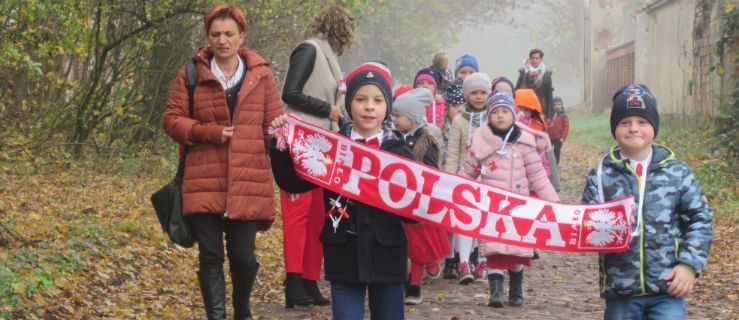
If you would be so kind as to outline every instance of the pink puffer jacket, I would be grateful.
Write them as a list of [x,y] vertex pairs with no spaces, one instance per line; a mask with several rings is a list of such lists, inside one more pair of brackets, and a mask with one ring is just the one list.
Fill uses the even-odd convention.
[[517,123],[522,132],[519,138],[514,144],[505,144],[502,154],[498,153],[504,141],[493,133],[489,126],[483,126],[474,130],[470,152],[465,157],[462,167],[458,174],[474,179],[480,178],[482,183],[501,188],[523,195],[529,195],[533,190],[539,198],[557,203],[559,199],[547,176],[541,160],[541,155],[549,146],[549,142],[545,134],[536,131],[523,124]]
[[[499,153],[504,140],[493,134],[489,126],[485,125],[475,130],[473,136],[470,151],[466,156],[459,174],[474,179],[480,178],[480,182],[528,196],[533,190],[538,197],[549,201],[558,202],[559,198],[549,180],[541,161],[541,156],[550,146],[548,137],[544,134],[530,128],[524,124],[518,123],[521,133],[519,139],[513,144],[506,144],[502,150],[504,154]],[[503,254],[529,258],[533,256],[533,249],[481,240],[479,244],[481,257],[497,254]]]

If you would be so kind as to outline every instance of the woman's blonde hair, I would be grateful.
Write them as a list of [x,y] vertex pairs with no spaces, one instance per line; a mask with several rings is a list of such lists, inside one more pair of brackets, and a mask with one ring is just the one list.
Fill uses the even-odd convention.
[[436,69],[441,70],[445,69],[445,59],[447,59],[447,54],[445,53],[442,52],[435,54],[434,58],[433,56],[432,64]]
[[324,37],[328,42],[337,55],[341,55],[346,49],[350,48],[354,41],[354,24],[355,18],[348,10],[338,5],[329,5],[318,12],[314,19],[304,32],[304,38],[319,37]]

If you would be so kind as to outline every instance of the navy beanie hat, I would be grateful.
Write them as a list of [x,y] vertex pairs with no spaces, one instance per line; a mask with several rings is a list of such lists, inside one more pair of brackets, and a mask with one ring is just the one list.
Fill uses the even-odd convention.
[[368,62],[359,66],[347,76],[347,91],[345,97],[345,106],[348,112],[350,119],[351,117],[351,102],[358,88],[366,84],[374,84],[380,88],[385,98],[387,106],[386,120],[391,118],[393,97],[391,72],[387,66],[381,63],[375,62]]
[[656,100],[649,89],[644,84],[632,84],[621,87],[613,96],[613,104],[610,117],[611,131],[615,138],[615,131],[616,127],[621,120],[629,116],[638,116],[647,120],[652,125],[656,138],[659,127],[659,117]]
[[424,80],[429,80],[433,82],[435,87],[438,89],[438,85],[441,83],[442,77],[438,71],[431,67],[425,68],[418,71],[415,77],[414,82],[414,88],[418,83],[419,81]]

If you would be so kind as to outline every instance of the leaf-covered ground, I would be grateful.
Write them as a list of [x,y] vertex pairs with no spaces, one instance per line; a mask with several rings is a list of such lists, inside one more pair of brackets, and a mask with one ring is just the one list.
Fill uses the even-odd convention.
[[[197,250],[174,247],[163,235],[148,200],[149,194],[166,181],[153,180],[146,174],[122,174],[50,167],[35,172],[20,167],[17,163],[1,162],[0,180],[0,319],[205,319],[195,273],[197,266]],[[424,301],[421,305],[407,307],[408,319],[468,319],[489,318],[552,319],[601,319],[603,304],[597,293],[596,255],[590,254],[570,254],[543,252],[542,258],[526,271],[525,290],[526,303],[523,308],[490,309],[484,305],[488,299],[487,285],[479,281],[465,287],[448,280],[425,280],[423,290]],[[738,227],[723,213],[717,214],[714,241],[709,264],[688,303],[689,319],[739,319],[739,254],[736,249]],[[281,222],[278,217],[273,229],[258,235],[258,253],[261,266],[253,298],[253,309],[258,319],[331,319],[330,307],[286,311],[282,294]],[[579,200],[585,173],[596,163],[601,151],[594,152],[573,139],[565,145],[561,166],[564,185],[563,201],[575,202]],[[328,294],[327,283],[321,282],[324,292]]]

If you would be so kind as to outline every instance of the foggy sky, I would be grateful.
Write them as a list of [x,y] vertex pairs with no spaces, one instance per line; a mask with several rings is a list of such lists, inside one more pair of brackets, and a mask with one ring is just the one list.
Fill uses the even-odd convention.
[[554,89],[554,95],[563,98],[565,108],[580,103],[580,86],[577,79],[563,79],[558,71],[557,56],[548,52],[546,46],[531,40],[528,31],[518,31],[505,25],[495,24],[496,25],[464,27],[458,36],[460,42],[447,45],[442,51],[446,52],[450,59],[449,67],[453,72],[456,58],[469,53],[477,58],[480,71],[493,77],[500,76],[505,76],[515,83],[518,77],[518,69],[522,67],[531,49],[538,48],[544,51],[544,62],[548,70],[553,70],[552,80]]

